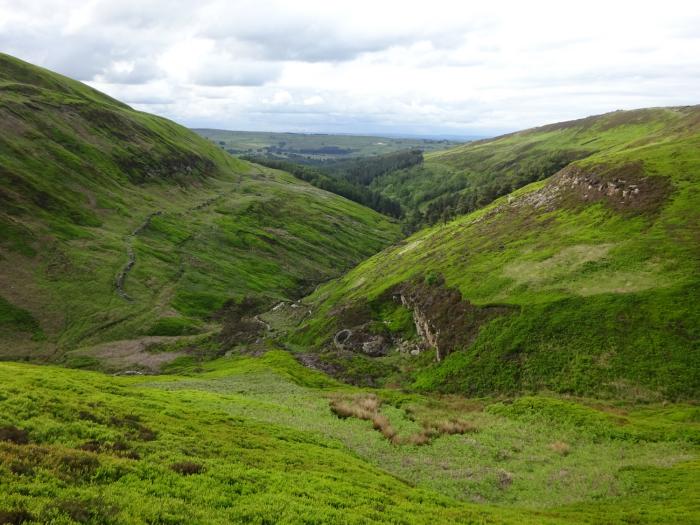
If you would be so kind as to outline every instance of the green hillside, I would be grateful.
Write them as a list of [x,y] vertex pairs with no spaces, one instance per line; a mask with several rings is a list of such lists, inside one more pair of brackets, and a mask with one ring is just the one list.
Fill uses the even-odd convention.
[[[397,225],[373,211],[313,187],[285,173],[237,160],[198,135],[165,119],[138,112],[82,84],[4,55],[0,57],[0,357],[11,358],[46,356],[56,360],[67,349],[108,341],[208,333],[246,298],[245,308],[253,314],[282,299],[306,294],[319,282],[334,276],[397,239]],[[212,318],[227,304],[227,310],[216,319]],[[109,351],[128,352],[126,347]]]
[[545,179],[570,163],[603,152],[607,153],[639,147],[651,141],[677,136],[684,126],[692,126],[698,108],[662,108],[622,111],[544,126],[426,154],[423,165],[394,172],[374,180],[371,188],[401,203],[409,216],[407,220],[414,228],[422,224],[432,224],[473,211],[527,184]]
[[[308,299],[316,311],[291,340],[296,344],[313,345],[319,353],[314,357],[339,376],[356,382],[411,385],[422,390],[481,395],[549,390],[562,393],[648,400],[686,398],[697,399],[700,388],[700,309],[697,299],[700,289],[700,196],[698,188],[700,169],[700,106],[607,114],[599,118],[545,127],[443,154],[445,161],[467,164],[478,149],[495,152],[498,144],[529,140],[530,147],[521,147],[520,163],[534,162],[544,152],[572,148],[571,136],[599,137],[600,151],[572,164],[546,180],[529,185],[479,211],[423,231],[369,259],[341,278],[324,286]],[[433,349],[413,357],[406,349],[422,346]],[[412,315],[423,325],[424,337],[419,341]],[[437,346],[440,363],[432,363]]]

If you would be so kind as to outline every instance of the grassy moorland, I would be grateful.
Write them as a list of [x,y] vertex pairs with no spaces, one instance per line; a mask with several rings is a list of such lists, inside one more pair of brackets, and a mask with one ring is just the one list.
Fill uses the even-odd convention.
[[[697,447],[700,437],[697,408],[685,405],[633,407],[576,399],[531,396],[508,404],[492,399],[435,398],[380,390],[369,392],[345,386],[301,366],[285,352],[272,350],[260,358],[239,357],[209,362],[201,370],[183,370],[180,376],[120,378],[84,371],[7,363],[0,366],[0,519],[15,523],[177,523],[187,516],[188,523],[438,523],[693,523],[699,518],[693,495],[698,489]],[[379,400],[379,411],[404,437],[433,422],[461,420],[467,432],[440,435],[427,444],[391,443],[367,421],[334,416],[328,405],[335,397],[370,396]]]
[[[629,124],[622,118],[621,147],[613,146],[577,162],[547,180],[534,183],[474,213],[423,231],[367,260],[345,276],[320,288],[309,299],[316,312],[292,338],[293,343],[325,349],[321,357],[331,366],[346,370],[342,376],[361,382],[398,383],[425,390],[480,395],[548,390],[562,393],[645,400],[697,398],[700,381],[698,364],[700,311],[696,298],[700,290],[700,203],[697,189],[700,170],[700,107],[649,112],[660,117],[660,124],[645,119],[643,129],[665,129],[630,142]],[[408,358],[395,352],[380,358],[336,352],[328,342],[340,329],[367,323],[380,333],[403,330],[410,339],[411,314],[390,296],[401,285],[435,300],[422,306],[436,331],[447,337],[447,357],[437,364],[424,356]],[[455,300],[449,291],[456,290],[462,306],[475,320],[451,326],[448,311],[439,309],[441,298]],[[556,147],[571,130],[554,126],[547,132]]]
[[112,340],[204,333],[210,331],[211,315],[225,304],[252,297],[258,306],[307,292],[319,281],[332,277],[396,239],[398,227],[385,217],[342,198],[317,189],[285,173],[237,160],[195,133],[164,119],[138,112],[82,84],[0,54],[0,326],[0,356],[7,358],[58,358],[65,349]]

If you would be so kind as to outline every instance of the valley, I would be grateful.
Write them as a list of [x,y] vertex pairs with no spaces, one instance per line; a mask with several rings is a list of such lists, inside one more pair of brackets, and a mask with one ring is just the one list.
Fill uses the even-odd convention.
[[[683,524],[700,522],[700,457],[700,271],[700,105],[608,113],[464,144],[394,139],[379,151],[368,137],[196,131],[134,109],[76,81],[0,53],[0,523],[344,523]],[[292,148],[273,162],[233,156],[225,149],[267,150],[276,141]],[[340,161],[327,150],[296,166],[297,153],[312,147],[348,148],[351,161]]]

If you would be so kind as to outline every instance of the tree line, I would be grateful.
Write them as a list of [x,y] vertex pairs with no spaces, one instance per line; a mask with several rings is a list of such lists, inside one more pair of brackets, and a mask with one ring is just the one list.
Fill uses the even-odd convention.
[[425,226],[441,222],[445,223],[461,215],[470,213],[489,204],[498,198],[508,194],[526,185],[549,177],[566,166],[579,156],[570,152],[553,152],[541,157],[535,158],[519,163],[514,171],[497,173],[489,172],[470,180],[464,180],[464,184],[460,187],[454,187],[431,200],[423,211],[412,210],[404,216],[403,225],[405,233],[411,233]]
[[283,170],[319,188],[339,195],[370,208],[380,213],[396,218],[402,218],[403,212],[399,203],[357,182],[358,178],[351,176],[346,177],[343,171],[337,171],[329,172],[317,167],[299,164],[290,161],[254,156],[242,156],[243,159],[275,169]]

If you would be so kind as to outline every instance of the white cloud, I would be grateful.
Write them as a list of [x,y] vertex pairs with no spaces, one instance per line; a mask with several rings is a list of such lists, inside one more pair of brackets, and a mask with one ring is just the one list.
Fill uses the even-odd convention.
[[155,112],[189,125],[252,129],[357,132],[474,133],[508,130],[622,108],[697,103],[700,90],[700,3],[672,0],[662,2],[593,0],[585,3],[492,0],[488,2],[363,0],[285,2],[281,0],[123,0],[118,3],[106,0],[0,0],[0,50],[85,81],[143,110]]

